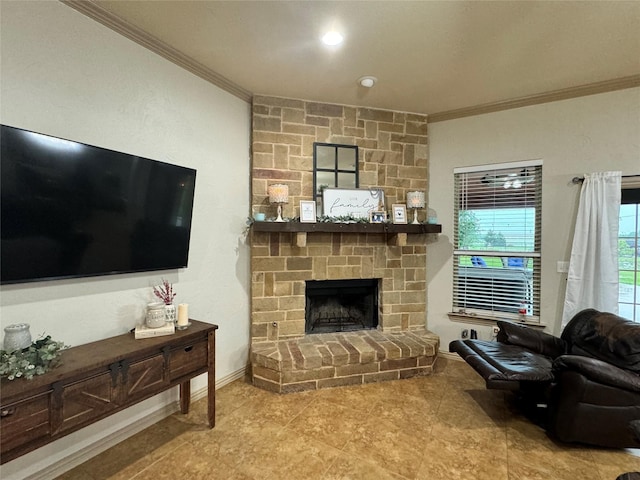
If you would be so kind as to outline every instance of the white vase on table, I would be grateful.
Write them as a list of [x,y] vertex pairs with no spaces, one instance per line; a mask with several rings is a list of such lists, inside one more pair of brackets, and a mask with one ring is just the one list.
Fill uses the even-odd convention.
[[25,323],[21,323],[10,325],[4,328],[5,334],[3,348],[6,352],[12,352],[23,349],[30,346],[32,342],[30,331],[29,332],[30,325]]
[[165,314],[166,322],[169,323],[176,323],[176,306],[173,304],[165,304]]

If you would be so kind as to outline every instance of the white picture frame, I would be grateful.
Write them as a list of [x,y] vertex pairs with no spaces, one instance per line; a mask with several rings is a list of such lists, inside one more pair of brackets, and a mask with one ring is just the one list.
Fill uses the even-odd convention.
[[377,188],[352,189],[336,188],[325,188],[323,191],[323,198],[322,202],[323,210],[323,214],[328,217],[349,217],[366,219],[370,217],[370,212],[384,210],[384,190]]
[[317,219],[316,218],[316,201],[310,201],[300,200],[300,223],[316,223]]
[[392,224],[407,224],[407,212],[405,204],[392,204]]

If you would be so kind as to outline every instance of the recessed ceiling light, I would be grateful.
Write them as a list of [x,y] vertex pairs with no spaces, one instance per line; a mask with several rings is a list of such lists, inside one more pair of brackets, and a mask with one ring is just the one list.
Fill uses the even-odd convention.
[[331,31],[327,33],[322,37],[323,44],[324,43],[327,45],[333,46],[342,43],[343,39],[343,37],[339,32],[335,31]]
[[372,76],[362,76],[358,81],[359,85],[360,85],[364,87],[369,88],[373,87],[377,81],[377,78]]

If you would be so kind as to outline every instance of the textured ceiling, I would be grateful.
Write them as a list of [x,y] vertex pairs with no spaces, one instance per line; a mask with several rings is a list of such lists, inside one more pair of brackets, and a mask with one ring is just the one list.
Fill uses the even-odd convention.
[[[634,76],[640,82],[640,1],[498,1],[169,1],[109,1],[95,0],[94,4],[123,19],[135,30],[144,32],[180,53],[189,60],[221,76],[250,94],[262,94],[430,114],[504,101],[600,82]],[[321,44],[320,37],[329,27],[344,31],[345,41],[340,47],[328,48]],[[376,86],[370,89],[359,86],[356,80],[365,74],[379,78]]]

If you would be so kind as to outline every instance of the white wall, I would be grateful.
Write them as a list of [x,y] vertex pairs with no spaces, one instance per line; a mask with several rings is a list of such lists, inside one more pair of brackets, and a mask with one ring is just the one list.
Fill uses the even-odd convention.
[[[249,171],[250,105],[196,77],[60,3],[48,1],[1,2],[1,50],[0,121],[5,124],[197,169],[196,191],[189,268],[171,271],[5,286],[1,290],[1,327],[18,322],[29,322],[33,336],[44,333],[73,346],[127,332],[143,316],[145,304],[150,300],[151,286],[166,278],[173,282],[178,295],[176,301],[190,303],[190,317],[219,325],[217,340],[217,378],[240,372],[248,362],[249,332],[249,255],[243,232],[249,209]],[[175,389],[2,466],[2,478],[23,478],[79,450],[83,446],[117,430],[177,399]],[[206,379],[200,376],[192,385],[194,392],[206,385]]]
[[490,327],[451,322],[446,313],[452,311],[453,168],[543,158],[542,263],[541,294],[541,322],[547,325],[547,331],[558,334],[567,276],[556,272],[556,261],[569,259],[580,187],[569,183],[574,176],[600,171],[621,170],[623,175],[640,174],[640,89],[636,88],[437,123],[429,125],[430,164],[429,207],[435,209],[444,229],[436,242],[429,244],[427,256],[428,304],[427,324],[429,329],[441,337],[441,350],[448,351],[449,341],[459,338],[462,328],[476,328],[481,339],[490,339]]

